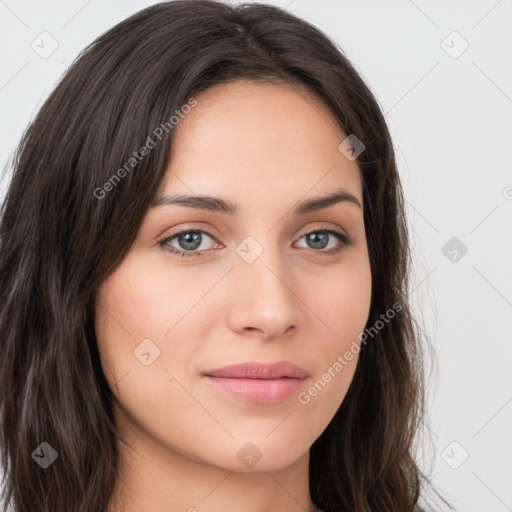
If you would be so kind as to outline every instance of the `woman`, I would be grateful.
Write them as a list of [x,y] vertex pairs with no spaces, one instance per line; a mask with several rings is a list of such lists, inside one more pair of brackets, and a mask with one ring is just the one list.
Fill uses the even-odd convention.
[[1,212],[0,325],[2,354],[1,441],[6,500],[18,512],[219,511],[419,511],[421,485],[428,483],[414,460],[413,443],[422,421],[423,399],[421,346],[407,296],[409,253],[402,194],[389,132],[375,98],[340,50],[316,28],[277,7],[254,4],[232,6],[206,1],[155,4],[127,19],[94,41],[70,68],[24,135],[15,158],[15,171]]

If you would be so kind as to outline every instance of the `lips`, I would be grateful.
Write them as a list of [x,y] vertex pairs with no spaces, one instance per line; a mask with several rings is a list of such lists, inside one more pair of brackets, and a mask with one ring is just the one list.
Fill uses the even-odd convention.
[[303,379],[308,376],[308,372],[304,369],[290,362],[283,361],[268,364],[251,362],[227,366],[222,368],[205,372],[205,375],[213,377],[253,379],[262,379],[266,380],[284,378],[290,378]]
[[306,370],[290,362],[282,361],[270,364],[266,364],[254,362],[233,365],[205,372],[203,377],[217,389],[227,394],[249,402],[260,404],[271,404],[280,402],[297,393],[309,375]]

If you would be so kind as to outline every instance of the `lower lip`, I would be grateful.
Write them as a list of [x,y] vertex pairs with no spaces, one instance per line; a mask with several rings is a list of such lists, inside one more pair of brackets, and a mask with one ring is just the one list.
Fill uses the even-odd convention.
[[250,402],[264,404],[269,404],[281,402],[290,396],[297,393],[301,387],[305,379],[291,378],[265,379],[230,378],[206,376],[207,380],[220,389],[228,394],[233,395]]

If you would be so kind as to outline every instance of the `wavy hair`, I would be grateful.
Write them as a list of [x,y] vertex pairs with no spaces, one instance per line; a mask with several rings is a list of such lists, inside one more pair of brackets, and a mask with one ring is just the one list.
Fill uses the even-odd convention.
[[[311,447],[309,477],[312,501],[325,512],[418,512],[422,485],[427,480],[415,461],[413,445],[424,415],[424,373],[420,331],[408,303],[409,245],[403,198],[391,137],[376,99],[339,47],[316,27],[278,7],[254,3],[231,5],[207,0],[177,1],[155,4],[124,20],[91,43],[72,64],[26,130],[12,160],[13,174],[0,213],[0,350],[2,354],[0,382],[0,444],[4,482],[4,500],[18,512],[105,512],[118,474],[119,458],[111,392],[101,368],[94,328],[94,304],[96,291],[129,251],[144,216],[163,180],[173,140],[173,130],[163,131],[161,142],[102,198],[97,192],[147,140],[149,134],[197,93],[213,85],[241,79],[274,84],[301,82],[325,102],[344,132],[360,139],[366,148],[357,160],[363,183],[364,218],[372,277],[372,300],[367,326],[374,325],[391,305],[399,302],[402,311],[362,349],[350,389],[329,425]],[[45,441],[56,450],[59,459],[44,471],[33,459],[36,449]]]

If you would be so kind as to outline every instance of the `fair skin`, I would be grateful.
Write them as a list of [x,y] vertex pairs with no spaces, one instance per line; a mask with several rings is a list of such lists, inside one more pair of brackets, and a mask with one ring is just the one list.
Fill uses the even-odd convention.
[[[104,372],[113,394],[116,424],[129,446],[119,442],[122,468],[108,512],[236,512],[311,512],[316,510],[310,496],[308,480],[309,449],[338,410],[352,380],[357,362],[357,355],[306,404],[299,401],[297,392],[275,403],[259,403],[229,394],[212,385],[202,372],[236,363],[289,361],[305,369],[308,375],[298,391],[307,391],[349,347],[366,325],[371,301],[371,277],[363,218],[362,186],[357,163],[346,158],[337,147],[346,138],[324,104],[303,86],[259,84],[242,81],[214,86],[195,96],[199,103],[174,127],[174,143],[167,172],[158,196],[178,194],[211,196],[235,203],[240,212],[232,214],[167,203],[148,209],[130,252],[99,289],[96,302],[96,332]],[[301,215],[295,212],[298,203],[332,194],[340,188],[354,197],[360,204],[345,200]],[[147,362],[158,346],[160,356],[146,366],[133,352],[145,339],[144,351]],[[351,242],[338,253],[326,252],[343,244],[326,229],[348,236]],[[243,453],[260,457],[252,467],[242,463],[239,451],[245,446]],[[168,238],[180,229],[188,229],[189,236]],[[191,249],[197,229],[205,230],[196,246]],[[262,253],[250,263],[243,255]],[[170,250],[197,253],[183,257]],[[157,242],[169,238],[164,246]]]

